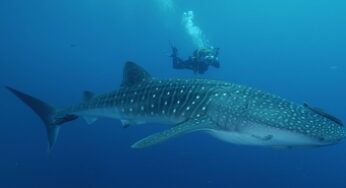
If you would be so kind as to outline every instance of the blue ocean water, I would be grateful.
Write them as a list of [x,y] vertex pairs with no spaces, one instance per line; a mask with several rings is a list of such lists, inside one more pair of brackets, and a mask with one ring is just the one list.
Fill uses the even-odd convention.
[[[101,93],[117,89],[121,83],[123,63],[129,59],[143,66],[153,75],[160,78],[181,77],[217,79],[244,84],[272,92],[299,103],[307,102],[324,109],[345,121],[346,41],[346,2],[341,0],[286,0],[281,1],[267,0],[219,0],[209,1],[189,0],[76,0],[72,1],[18,0],[1,0],[0,5],[0,84],[15,87],[60,107],[79,102],[83,91],[90,90]],[[341,188],[346,187],[346,142],[322,148],[285,150],[234,145],[223,142],[199,132],[186,135],[147,149],[135,150],[130,148],[131,144],[143,137],[168,127],[158,124],[151,124],[122,128],[119,120],[101,119],[92,125],[87,125],[82,119],[64,125],[52,153],[48,152],[45,130],[40,120],[32,111],[2,87],[0,91],[0,149],[0,187],[47,187],[51,188],[70,187],[173,187],[280,187],[284,188],[309,187],[328,187]],[[177,46],[182,57],[187,57],[200,45],[213,45],[220,48],[221,69],[211,68],[205,75],[194,75],[190,70],[173,70],[170,57],[170,42]],[[187,11],[192,11],[194,18],[183,17]]]

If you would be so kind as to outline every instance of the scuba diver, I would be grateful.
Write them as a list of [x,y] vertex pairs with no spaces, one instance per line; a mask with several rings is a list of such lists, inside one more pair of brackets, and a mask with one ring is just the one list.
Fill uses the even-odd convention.
[[182,60],[182,59],[178,57],[178,51],[176,47],[172,45],[172,55],[171,55],[173,63],[173,68],[178,69],[191,69],[195,73],[203,74],[208,70],[209,66],[212,66],[216,68],[219,68],[220,66],[218,58],[219,48],[216,48],[212,47],[196,49],[193,53],[192,57],[191,55],[187,60]]

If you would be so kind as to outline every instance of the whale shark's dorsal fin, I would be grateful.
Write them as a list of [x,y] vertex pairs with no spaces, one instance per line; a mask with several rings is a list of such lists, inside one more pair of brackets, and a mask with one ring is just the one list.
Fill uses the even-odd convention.
[[87,102],[91,100],[95,95],[93,92],[89,91],[84,91],[83,94],[83,102]]
[[151,79],[151,75],[148,72],[138,65],[132,62],[128,61],[129,62],[126,62],[123,73],[123,80],[121,86],[124,87],[129,87],[134,86],[146,80],[147,80]]

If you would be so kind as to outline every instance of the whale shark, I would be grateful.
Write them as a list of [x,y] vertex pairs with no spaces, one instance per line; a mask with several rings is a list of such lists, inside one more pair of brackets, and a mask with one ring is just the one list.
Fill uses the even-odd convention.
[[81,102],[65,108],[57,108],[39,99],[8,86],[6,88],[32,109],[44,123],[47,133],[49,150],[51,150],[57,139],[59,131],[63,124],[74,120],[80,117],[85,119],[88,124],[92,124],[101,117],[120,119],[124,127],[153,122],[168,123],[170,127],[160,132],[154,133],[134,143],[131,148],[145,148],[185,134],[197,131],[203,131],[215,137],[230,143],[247,145],[264,146],[279,148],[312,147],[325,146],[337,143],[346,137],[345,128],[340,120],[318,108],[312,107],[306,104],[301,105],[264,91],[250,87],[218,80],[200,79],[160,79],[152,77],[149,73],[140,66],[132,62],[125,62],[123,74],[123,80],[119,88],[113,92],[97,95],[89,91],[84,92]]

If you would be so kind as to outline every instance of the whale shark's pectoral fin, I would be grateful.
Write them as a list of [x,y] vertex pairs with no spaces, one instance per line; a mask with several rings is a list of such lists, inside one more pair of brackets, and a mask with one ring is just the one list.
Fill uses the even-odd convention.
[[151,146],[165,141],[172,138],[188,133],[195,131],[206,129],[216,129],[216,125],[210,120],[206,118],[204,119],[193,119],[185,121],[169,129],[151,135],[138,141],[131,146],[133,148],[143,148]]

